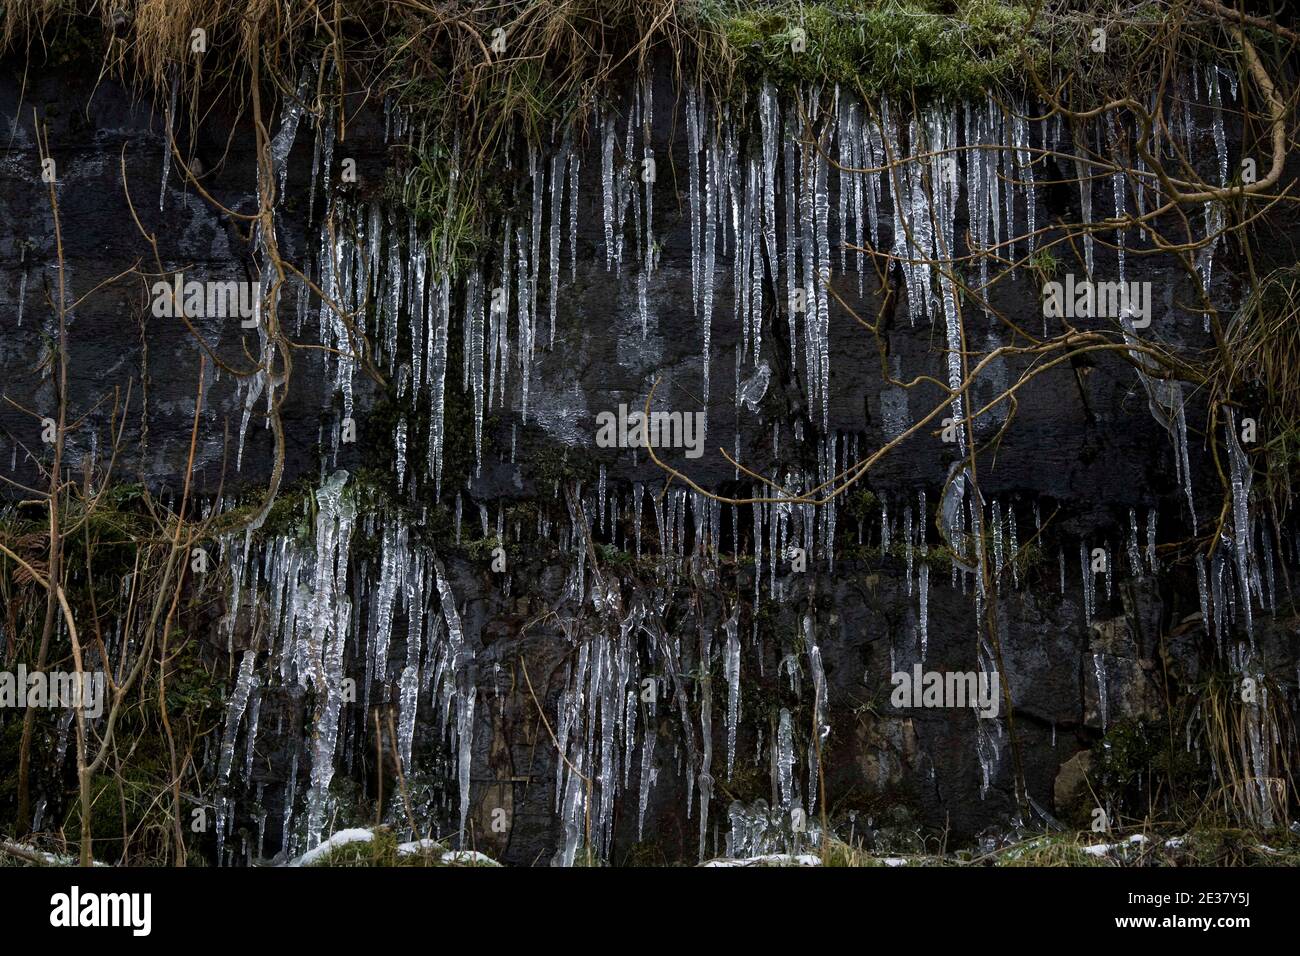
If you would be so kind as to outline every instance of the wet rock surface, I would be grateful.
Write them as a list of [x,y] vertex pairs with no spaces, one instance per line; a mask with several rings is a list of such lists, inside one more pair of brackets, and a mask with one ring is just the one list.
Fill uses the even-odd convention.
[[[767,569],[756,606],[751,509],[722,508],[714,532],[737,559],[714,569],[686,549],[670,591],[634,562],[608,566],[626,610],[644,597],[682,647],[674,675],[642,648],[639,674],[665,684],[648,727],[657,741],[644,825],[638,825],[643,749],[627,752],[606,855],[613,860],[694,861],[700,841],[698,760],[705,743],[698,715],[704,681],[711,681],[713,806],[705,842],[709,854],[726,852],[728,803],[783,802],[772,753],[783,707],[797,723],[796,786],[807,802],[815,763],[807,751],[816,712],[808,645],[820,648],[829,728],[816,789],[836,819],[851,811],[878,821],[902,805],[916,822],[967,839],[1016,817],[1015,772],[1041,808],[1074,814],[1088,773],[1087,751],[1116,721],[1159,718],[1168,696],[1190,688],[1213,659],[1213,643],[1199,619],[1196,574],[1187,564],[1133,571],[1125,555],[1131,511],[1145,524],[1155,508],[1161,544],[1189,534],[1171,435],[1154,420],[1132,366],[1105,356],[1086,366],[1060,364],[1018,391],[1013,425],[980,461],[980,493],[1018,516],[1021,542],[1045,527],[1034,558],[997,600],[1003,675],[1012,708],[992,730],[996,758],[981,760],[980,720],[970,709],[893,707],[890,675],[922,663],[920,611],[912,562],[895,547],[881,557],[880,501],[889,505],[894,537],[923,490],[934,507],[958,451],[930,434],[915,434],[879,462],[866,481],[875,499],[856,516],[842,507],[834,567],[819,554],[805,573]],[[630,552],[626,507],[635,482],[657,491],[664,473],[641,453],[595,446],[596,415],[643,405],[653,383],[668,408],[703,409],[703,362],[693,297],[689,195],[668,169],[688,168],[681,118],[663,81],[651,141],[662,170],[654,186],[658,268],[647,282],[647,330],[641,330],[636,268],[607,269],[597,144],[582,152],[576,279],[564,257],[554,345],[540,347],[532,369],[531,416],[522,422],[518,395],[486,416],[482,471],[451,467],[440,503],[421,485],[414,511],[447,529],[456,493],[464,494],[463,535],[429,536],[443,557],[474,665],[469,815],[472,845],[509,864],[548,863],[567,842],[556,789],[566,760],[555,745],[562,695],[583,631],[553,609],[576,608],[565,567],[577,549],[529,543],[538,514],[568,520],[561,486],[579,477],[591,496],[601,467],[608,492],[621,498],[620,532],[593,532],[600,542]],[[133,395],[117,477],[175,491],[184,478],[201,348],[182,322],[149,314],[154,273],[256,281],[248,230],[257,176],[246,120],[225,103],[174,130],[212,199],[183,185],[176,162],[158,203],[164,144],[163,104],[91,78],[44,71],[20,80],[9,70],[0,81],[0,317],[0,382],[0,469],[20,484],[39,483],[40,421],[57,403],[46,367],[58,275],[53,224],[30,112],[43,116],[58,171],[57,193],[69,300],[83,297],[69,313],[70,408],[85,421],[67,440],[72,471],[103,453],[113,393]],[[744,497],[752,484],[717,452],[740,436],[743,464],[765,474],[818,470],[821,410],[808,408],[803,360],[790,356],[788,318],[768,277],[762,353],[772,378],[756,410],[736,403],[737,351],[743,345],[728,267],[719,266],[712,334],[707,452],[700,460],[672,459],[703,487]],[[339,469],[392,471],[394,444],[388,389],[356,375],[357,445],[330,450],[341,407],[327,359],[307,347],[297,352],[284,406],[285,487]],[[287,798],[303,794],[311,704],[299,686],[264,686],[252,773],[231,796],[234,822],[224,844],[238,860],[279,851]],[[939,387],[923,385],[904,394],[884,383],[875,342],[844,308],[834,308],[829,325],[829,428],[867,451],[888,442],[891,413],[916,419],[940,399]],[[200,495],[255,491],[266,484],[276,460],[262,404],[255,405],[241,456],[237,441],[245,402],[238,379],[209,363],[194,475]],[[370,674],[354,637],[347,643],[348,672],[362,676],[360,700],[345,705],[337,776],[373,797],[377,760],[396,775],[373,712],[398,711],[406,644],[394,637],[387,675]],[[865,318],[892,299],[883,327],[894,374],[945,377],[941,323],[910,322],[903,289],[884,296],[878,277],[836,273],[836,285]],[[931,560],[923,669],[966,672],[981,668],[976,610],[965,574],[954,586],[947,561]],[[446,713],[421,705],[414,736],[416,773],[404,781],[444,832],[455,832],[456,784]],[[304,129],[292,149],[276,234],[286,258],[307,263],[317,251],[321,197],[311,200],[314,137]],[[1163,257],[1129,257],[1129,278],[1157,289],[1152,334],[1173,346],[1200,340],[1199,319],[1183,309],[1189,281]],[[1007,324],[1041,330],[1038,280],[1025,271],[993,292],[1002,320],[971,309],[967,332],[981,350],[1008,342]],[[361,170],[360,199],[379,199],[379,183],[399,148],[385,142],[383,114],[371,108],[353,118],[345,150]],[[727,690],[720,645],[734,611],[741,648],[741,722],[735,733],[736,772],[727,773]],[[247,367],[256,339],[234,320],[205,318],[192,330],[232,367]],[[1269,672],[1295,686],[1295,623],[1267,621],[1257,635]],[[210,659],[228,662],[249,646],[270,657],[247,613],[227,636],[216,610],[204,640]],[[1079,541],[1108,548],[1119,573],[1084,611]],[[468,541],[488,541],[502,507],[534,509],[506,526],[510,569],[499,573]],[[1219,500],[1203,436],[1193,437],[1190,464],[1198,503]],[[973,394],[980,405],[1016,379],[1032,359],[1004,358]],[[995,411],[976,427],[977,439],[991,441],[1006,415]],[[411,611],[398,609],[392,633],[406,634]],[[447,381],[463,404],[460,367],[452,366]],[[307,309],[303,342],[314,341],[315,311]],[[646,552],[657,533],[646,498]],[[693,713],[684,743],[679,697]],[[702,664],[700,634],[712,641],[710,666]],[[160,259],[136,226],[124,187]],[[93,290],[135,266],[144,272]],[[354,614],[374,597],[354,592]],[[1204,420],[1193,398],[1188,421]],[[550,334],[539,308],[540,343]],[[970,228],[959,208],[955,233]]]

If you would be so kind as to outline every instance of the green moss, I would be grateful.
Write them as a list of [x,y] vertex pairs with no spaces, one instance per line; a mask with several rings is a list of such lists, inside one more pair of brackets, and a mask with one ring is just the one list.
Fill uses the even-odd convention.
[[888,0],[868,8],[861,3],[706,6],[701,15],[714,23],[738,59],[740,77],[749,84],[765,76],[784,86],[799,83],[837,83],[873,96],[883,93],[912,93],[963,96],[1024,73],[1026,62],[1042,63],[1046,51],[1041,39],[1026,32],[1029,22],[1029,5],[995,0],[960,0],[954,4]]
[[731,773],[724,781],[719,783],[719,792],[728,802],[736,800],[748,805],[759,799],[767,800],[770,796],[771,780],[769,769],[749,761],[742,760],[733,768]]
[[484,562],[489,561],[493,558],[495,549],[502,544],[494,535],[489,537],[465,541],[464,549],[467,555],[474,561]]
[[522,466],[526,477],[533,482],[539,494],[549,495],[558,491],[562,493],[563,488],[573,481],[591,482],[596,476],[597,468],[588,455],[577,450],[571,456],[569,447],[548,445],[532,455],[529,461]]
[[597,547],[602,565],[613,569],[630,568],[636,566],[637,562],[635,555],[612,544],[598,544]]
[[[1024,87],[1031,70],[1050,88],[1063,78],[1125,92],[1137,71],[1161,67],[1150,51],[1173,38],[1186,56],[1212,56],[1223,44],[1221,24],[1187,18],[1184,10],[1151,0],[1111,10],[1042,5],[1034,0],[700,0],[674,6],[618,0],[580,0],[560,5],[525,2],[488,6],[455,0],[433,7],[347,3],[346,27],[336,38],[306,17],[293,24],[262,22],[252,39],[227,37],[223,31],[240,28],[233,14],[212,26],[217,41],[203,72],[216,84],[236,87],[248,77],[250,42],[262,47],[262,61],[289,77],[298,63],[342,57],[356,86],[411,107],[436,140],[450,142],[458,132],[464,168],[490,187],[499,171],[489,169],[512,133],[538,144],[663,56],[715,89],[736,93],[766,77],[781,85],[834,84],[872,96],[960,97],[992,88]],[[3,41],[12,48],[44,46],[55,63],[104,58],[104,36],[94,4],[13,2],[20,9]],[[189,25],[155,23],[154,37],[129,37],[132,55],[153,83],[165,83],[163,66],[179,53],[159,33],[184,41]],[[409,199],[418,206],[440,195],[437,151],[421,150],[433,165]],[[1108,32],[1105,56],[1090,55],[1090,30],[1099,24]],[[490,51],[493,29],[510,24],[507,50]],[[434,215],[445,208],[434,201],[427,207]],[[430,221],[434,231],[457,228]]]
[[651,838],[639,842],[630,847],[618,863],[621,866],[639,867],[658,866],[668,866],[674,862],[658,841]]
[[1281,831],[1262,842],[1258,834],[1243,829],[1198,827],[1172,843],[1161,846],[1162,854],[1168,862],[1178,865],[1203,866],[1277,866],[1294,867],[1300,865],[1300,838],[1288,831]]
[[33,46],[31,52],[36,55],[44,52],[44,63],[50,66],[63,68],[82,67],[98,72],[104,52],[102,31],[96,20],[88,16],[71,16],[59,22],[58,28],[42,36],[42,42]]
[[450,149],[443,140],[428,138],[412,148],[403,163],[389,173],[384,186],[384,198],[388,204],[407,209],[440,261],[449,264],[453,277],[460,275],[466,267],[478,262],[488,243],[490,224],[503,218],[506,210],[502,182],[497,177],[483,183],[470,171],[466,180],[454,173],[456,165]]
[[846,495],[844,506],[849,514],[860,521],[874,517],[879,512],[879,499],[872,491],[864,487],[860,487],[853,490]]
[[778,636],[780,617],[783,605],[769,596],[761,600],[759,607],[755,614],[755,622],[760,636],[764,638],[774,638]]
[[1172,734],[1168,720],[1149,720],[1128,718],[1116,722],[1109,727],[1105,736],[1092,750],[1093,756],[1089,776],[1101,802],[1115,810],[1139,818],[1150,812],[1152,799],[1162,798],[1174,802],[1181,795],[1200,805],[1200,794],[1209,783],[1204,769],[1198,766],[1195,757],[1187,752],[1181,731]]
[[900,865],[897,861],[901,858],[907,867],[953,865],[957,861],[953,859],[918,853],[892,853],[885,851],[871,851],[860,845],[851,845],[839,839],[830,838],[824,847],[810,849],[809,852],[820,857],[823,866],[839,868],[867,868],[892,867]]
[[1040,284],[1044,284],[1054,279],[1059,270],[1060,262],[1049,248],[1040,248],[1033,253],[1027,261],[1028,267],[1036,273],[1040,280]]
[[1006,867],[1033,867],[1056,866],[1083,867],[1113,867],[1121,864],[1121,858],[1086,852],[1085,847],[1101,841],[1084,831],[1042,835],[1000,851],[994,858],[994,865]]
[[[900,561],[906,561],[906,543],[897,541],[892,542],[886,553],[878,546],[855,545],[856,538],[849,539],[850,532],[844,529],[845,537],[841,540],[839,553],[843,558],[878,566],[886,557]],[[952,552],[945,546],[930,546],[923,555],[919,549],[913,550],[913,561],[928,564],[932,571],[947,571],[951,570]]]

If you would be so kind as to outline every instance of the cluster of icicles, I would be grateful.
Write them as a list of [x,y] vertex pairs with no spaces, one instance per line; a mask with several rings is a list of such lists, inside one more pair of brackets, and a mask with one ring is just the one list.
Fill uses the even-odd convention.
[[[284,804],[282,853],[299,852],[319,844],[329,807],[329,789],[339,760],[351,767],[357,738],[344,712],[345,703],[360,703],[362,715],[369,712],[372,688],[396,692],[399,710],[395,745],[403,768],[410,772],[418,700],[425,700],[455,758],[459,796],[459,831],[463,834],[469,805],[469,774],[475,699],[475,648],[466,638],[459,611],[440,557],[430,549],[409,547],[407,526],[372,515],[357,516],[353,495],[345,491],[348,475],[340,470],[317,490],[314,544],[301,545],[290,536],[274,536],[259,546],[250,535],[226,540],[222,560],[232,569],[232,586],[224,625],[231,644],[243,610],[246,622],[257,618],[250,603],[261,601],[266,623],[263,644],[245,649],[229,705],[218,760],[217,844],[222,847],[232,818],[224,796],[234,768],[240,729],[244,726],[243,781],[251,778],[262,693],[281,688],[296,696],[313,691],[307,737],[294,754]],[[355,533],[381,540],[380,558],[373,572],[365,566],[352,568],[351,545]],[[304,827],[293,828],[300,752],[309,762]],[[405,666],[390,675],[390,646],[404,645]],[[263,817],[257,843],[259,855],[265,851]],[[394,621],[405,618],[404,634],[394,634]],[[275,739],[283,739],[284,726],[274,728]]]
[[[1127,153],[1128,147],[1099,125],[1073,129],[1060,118],[1030,119],[1043,107],[1027,102],[1008,112],[996,101],[933,104],[912,116],[886,98],[870,105],[836,89],[785,97],[763,84],[745,109],[715,103],[689,89],[684,99],[687,168],[673,174],[685,179],[690,228],[692,301],[699,330],[703,412],[710,410],[713,325],[730,314],[741,333],[734,361],[736,415],[757,410],[771,373],[763,354],[765,307],[775,306],[787,320],[792,377],[803,381],[810,417],[830,431],[830,282],[836,274],[852,276],[861,294],[869,268],[864,248],[889,253],[902,265],[908,321],[943,323],[949,385],[961,383],[959,296],[946,265],[970,254],[978,264],[979,288],[990,282],[990,263],[1031,254],[1047,221],[1035,183],[1047,155],[1074,155],[1083,220],[1147,211],[1164,201],[1136,157],[1132,183],[1122,171],[1099,176],[1086,156]],[[655,184],[671,161],[653,149],[654,102],[649,83],[635,85],[625,102],[598,109],[586,149],[566,129],[545,149],[520,147],[528,168],[516,195],[481,261],[452,273],[447,249],[430,248],[406,212],[348,202],[331,181],[337,150],[334,116],[309,117],[316,129],[308,218],[319,223],[318,251],[309,273],[325,297],[293,278],[277,292],[283,306],[295,297],[293,330],[298,337],[311,327],[331,353],[340,405],[334,426],[321,433],[337,456],[341,419],[352,418],[356,344],[339,312],[360,315],[379,367],[396,375],[401,396],[429,408],[426,467],[412,470],[404,419],[395,437],[394,466],[401,478],[441,485],[449,340],[461,334],[461,384],[473,404],[476,461],[481,464],[484,411],[501,409],[526,426],[538,351],[555,347],[558,301],[578,273],[579,215],[595,213],[583,189],[583,156],[598,153],[585,182],[598,178],[603,267],[634,274],[640,327],[648,334],[652,307],[650,292],[662,250],[655,228]],[[1169,114],[1172,141],[1154,147],[1196,156],[1201,138],[1212,140],[1215,160],[1206,180],[1227,182],[1229,161],[1223,115],[1224,87],[1236,99],[1236,75],[1211,66],[1181,75]],[[272,144],[272,174],[283,194],[288,158],[303,117],[300,101],[288,102]],[[448,151],[447,219],[476,197],[459,193],[461,149],[454,141]],[[386,132],[391,140],[414,146],[428,135],[400,108],[390,107]],[[257,400],[282,385],[263,374],[247,383],[240,449]],[[1115,229],[1115,270],[1123,283],[1126,252],[1143,241],[1136,231]],[[1197,254],[1206,288],[1211,286],[1217,238]],[[1219,204],[1205,204],[1205,236],[1216,237],[1224,222]],[[1095,237],[1086,231],[1081,240],[1088,276],[1096,274]],[[268,261],[261,274],[264,297],[277,277]],[[1181,393],[1162,396],[1175,418],[1181,414]],[[730,289],[730,310],[720,301],[719,289]],[[764,302],[768,288],[779,290],[777,303]],[[956,228],[963,212],[970,242]]]
[[[788,547],[812,544],[825,515],[812,507],[772,505],[740,509],[679,488],[653,498],[641,486],[622,499],[602,482],[592,489],[575,488],[568,520],[532,527],[481,504],[471,532],[457,508],[456,540],[545,541],[568,559],[561,608],[604,623],[605,636],[574,641],[556,705],[556,808],[565,823],[565,842],[556,861],[568,865],[583,848],[602,855],[611,844],[616,799],[631,787],[641,831],[652,790],[666,766],[686,782],[688,810],[698,815],[701,858],[724,843],[708,830],[715,769],[712,751],[715,705],[726,740],[725,771],[729,778],[736,765],[744,676],[761,680],[765,666],[756,614],[745,634],[740,627],[742,604],[757,608],[763,591],[780,600],[789,586]],[[341,714],[349,681],[364,715],[372,699],[397,702],[396,751],[408,777],[424,768],[415,755],[433,753],[458,796],[458,805],[432,808],[454,822],[443,835],[465,834],[476,699],[492,690],[478,686],[478,636],[464,629],[449,577],[436,553],[399,517],[383,514],[357,517],[339,472],[317,492],[314,546],[286,537],[229,539],[222,561],[234,574],[226,622],[229,639],[256,601],[264,607],[263,645],[245,651],[229,705],[217,766],[219,826],[223,838],[233,816],[223,797],[240,765],[244,787],[250,782],[261,695],[272,690],[313,691],[308,731],[295,755],[284,801],[284,852],[302,852],[321,840],[331,779],[340,764],[349,768],[367,730]],[[913,637],[890,644],[891,673],[926,661],[932,568],[924,492],[913,500],[882,505],[878,521],[846,518],[861,543],[889,556],[915,603],[903,631]],[[1231,622],[1275,601],[1273,550],[1263,521],[1253,526],[1248,512],[1242,527],[1255,527],[1253,539],[1225,540],[1207,575],[1201,565],[1203,614],[1236,672],[1250,674],[1252,644],[1232,644]],[[734,596],[720,635],[706,628],[691,638],[670,632],[661,622],[676,585],[698,572],[713,580],[736,559],[753,559],[754,593]],[[760,727],[753,761],[771,770],[774,815],[816,810],[817,780],[814,749],[796,746],[789,711],[782,710],[773,739],[765,741]],[[992,575],[1002,590],[1021,587],[1019,524],[1040,531],[1039,507],[997,499],[955,521],[953,541],[972,541],[987,527]],[[775,677],[824,712],[827,687],[811,619],[805,621],[803,651],[785,653]],[[592,540],[658,559],[652,584],[628,594],[588,553]],[[1099,572],[1092,541],[1079,541],[1081,604],[1087,624],[1111,592],[1120,569],[1109,541]],[[1139,518],[1131,513],[1126,568],[1134,578],[1156,573],[1154,509],[1139,543]],[[1004,736],[1001,720],[979,720],[981,791],[986,792],[998,774]],[[985,599],[983,576],[953,557],[951,586],[974,592],[973,633]],[[1094,675],[1102,722],[1106,723],[1106,653],[1094,652]],[[666,677],[697,669],[722,676],[715,704],[713,683],[676,684]],[[1270,728],[1255,710],[1256,761],[1267,770]],[[380,551],[364,563],[349,556],[357,527]],[[417,714],[439,737],[416,747]],[[295,800],[300,755],[308,772],[305,798]],[[980,667],[995,669],[992,648],[981,640]],[[1249,490],[1237,463],[1234,474],[1243,503]],[[1067,592],[1065,547],[1059,550],[1062,593]],[[679,727],[675,744],[663,743],[664,727]],[[281,741],[285,727],[260,730]],[[300,804],[306,823],[292,826]]]
[[[729,270],[730,314],[742,332],[735,359],[735,415],[758,414],[771,373],[762,355],[766,288],[788,297],[790,350],[818,434],[816,471],[786,473],[783,484],[796,494],[818,486],[859,459],[861,435],[831,429],[828,283],[835,272],[865,277],[864,254],[844,244],[888,250],[902,262],[909,320],[943,324],[950,385],[962,379],[957,289],[932,263],[959,255],[956,220],[963,202],[972,246],[985,249],[1025,233],[1030,252],[1043,216],[1034,189],[1036,151],[1074,150],[1073,133],[1058,120],[1030,121],[990,102],[932,106],[911,117],[887,101],[873,108],[841,93],[785,100],[763,85],[744,114],[689,91],[685,99],[692,300],[698,324],[705,412],[709,405],[712,329],[720,311],[717,274]],[[687,783],[687,808],[698,816],[701,858],[707,854],[713,782],[713,688],[670,687],[645,699],[644,682],[680,672],[683,655],[725,677],[726,773],[733,771],[744,674],[759,633],[740,634],[740,593],[721,635],[670,636],[657,622],[685,569],[717,570],[728,558],[753,558],[753,601],[783,594],[783,562],[796,547],[834,567],[838,508],[776,503],[740,509],[683,489],[607,487],[603,465],[596,488],[575,488],[566,522],[538,515],[536,527],[509,526],[498,502],[494,533],[488,504],[457,488],[453,503],[458,544],[466,506],[477,509],[482,538],[548,541],[570,557],[566,599],[608,622],[607,638],[582,642],[568,664],[556,713],[556,806],[566,834],[556,862],[570,865],[584,848],[603,856],[612,839],[616,798],[635,784],[640,829],[658,773],[673,762]],[[232,634],[247,603],[264,601],[270,618],[260,646],[244,652],[216,762],[221,841],[235,816],[225,794],[250,777],[261,698],[272,686],[311,692],[314,710],[286,786],[283,852],[301,852],[322,840],[333,774],[357,752],[358,728],[343,717],[345,681],[355,679],[363,707],[373,691],[398,702],[397,746],[404,769],[415,770],[417,713],[431,716],[458,800],[447,815],[465,839],[477,688],[476,636],[466,633],[442,561],[395,516],[356,516],[341,472],[321,479],[313,548],[280,536],[261,543],[250,533],[226,542],[223,561],[235,573],[227,622]],[[402,488],[430,483],[441,500],[450,337],[462,335],[461,385],[473,405],[475,461],[482,462],[484,413],[497,408],[527,425],[535,355],[556,342],[556,311],[567,254],[569,281],[577,277],[582,152],[565,131],[548,154],[529,148],[521,219],[502,221],[490,262],[452,275],[440,250],[429,248],[410,222],[375,204],[352,208],[330,188],[336,147],[333,117],[317,118],[311,204],[324,196],[314,280],[330,302],[364,319],[378,365],[395,374],[400,397],[428,407],[427,461],[411,462],[405,417],[394,435],[394,467]],[[606,108],[595,121],[604,268],[634,271],[642,330],[650,328],[650,289],[660,257],[654,214],[653,99],[648,85],[634,88],[622,112]],[[1273,606],[1274,560],[1268,534],[1249,506],[1250,469],[1229,427],[1234,496],[1230,538],[1199,571],[1203,617],[1223,647],[1238,616],[1252,635],[1252,603]],[[1021,586],[1016,502],[983,502],[969,474],[955,466],[940,502],[940,526],[951,556],[952,585],[974,590],[974,621],[984,620],[985,579]],[[924,492],[881,505],[879,523],[857,519],[857,540],[902,560],[914,603],[914,645],[890,651],[896,670],[926,659],[932,537]],[[782,710],[773,740],[759,738],[755,759],[771,766],[773,807],[734,813],[730,852],[766,851],[792,811],[815,813],[817,771],[809,747],[803,787],[790,712]],[[354,344],[339,314],[298,284],[295,333],[314,328],[331,355],[342,419],[353,416]],[[625,604],[616,584],[596,571],[587,548],[592,539],[661,558],[657,583]],[[1180,479],[1193,508],[1183,398],[1177,386],[1143,375],[1153,413],[1173,435]],[[1199,136],[1188,105],[1204,87],[1221,176],[1228,177],[1219,70],[1183,77],[1183,138]],[[811,694],[823,737],[826,683],[810,620],[802,651],[781,662],[794,694]],[[1126,548],[1132,574],[1156,573],[1154,509],[1141,540],[1135,511]],[[998,773],[1003,736],[1001,720],[978,721],[983,793]],[[302,110],[286,105],[272,145],[272,173],[282,185]],[[1090,625],[1097,606],[1094,542],[1080,541],[1083,617]],[[956,175],[935,177],[922,159],[869,174],[923,148],[954,157]],[[381,545],[378,562],[353,567],[348,548],[359,525]],[[670,756],[659,740],[659,713],[667,706],[688,726]],[[257,400],[282,385],[262,375],[248,385],[240,448]],[[896,435],[909,425],[905,399],[885,407],[886,429]],[[393,108],[387,130],[394,141],[417,136],[408,115]],[[1087,163],[1079,161],[1080,201],[1087,220],[1095,203]],[[1131,187],[1116,174],[1111,212],[1124,214]],[[1117,234],[1119,275],[1141,236]],[[1160,200],[1141,179],[1131,185],[1139,211]],[[1103,543],[1105,597],[1113,588],[1112,543]],[[1098,653],[1095,679],[1105,720],[1105,661]],[[308,764],[306,795],[297,797],[299,756]],[[1221,227],[1221,210],[1206,204],[1207,232]],[[820,146],[803,143],[804,119],[820,132]],[[979,664],[994,670],[992,647],[982,638]],[[1249,667],[1249,648],[1230,649],[1239,671]],[[1214,247],[1198,260],[1208,286]],[[1084,236],[1087,269],[1093,270],[1093,239]],[[975,546],[988,528],[992,554]]]

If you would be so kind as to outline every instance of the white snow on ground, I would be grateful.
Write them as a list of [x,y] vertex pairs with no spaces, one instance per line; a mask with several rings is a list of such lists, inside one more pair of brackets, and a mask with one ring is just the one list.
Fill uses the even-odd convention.
[[309,866],[334,848],[352,843],[369,842],[374,838],[371,830],[359,828],[353,828],[338,831],[314,848],[308,851],[300,857],[290,862],[288,866]]
[[455,850],[442,853],[442,863],[450,865],[494,866],[501,866],[498,862],[478,851]]
[[414,841],[402,843],[397,846],[397,852],[399,856],[408,856],[440,849],[440,845],[435,841],[427,838]]
[[[793,866],[822,866],[820,857],[814,854],[769,854],[744,858],[723,858],[707,861],[703,865],[707,867]],[[878,858],[880,863],[887,867],[898,867],[907,866],[909,862],[907,858],[897,857]]]
[[[37,849],[28,845],[20,843],[10,843],[6,841],[4,845],[20,852],[18,856],[24,853],[37,856],[45,865],[65,867],[78,866],[80,861],[76,856],[63,855]],[[92,860],[92,867],[105,867],[109,865],[100,861]]]
[[447,865],[474,866],[501,866],[498,862],[478,851],[462,850],[444,850],[437,841],[427,838],[397,845],[397,853],[401,856],[407,856],[430,852],[440,852],[440,861]]
[[[410,856],[425,852],[441,852],[440,861],[446,865],[473,866],[501,866],[497,862],[481,852],[465,850],[444,850],[437,841],[428,838],[399,844],[396,849],[399,856]],[[338,831],[313,849],[287,864],[292,867],[313,865],[331,850],[349,844],[373,841],[373,830],[362,828],[353,828]]]
[[746,858],[711,860],[702,865],[708,867],[737,867],[760,866],[821,866],[820,858],[811,854],[792,855],[788,854],[768,854]]
[[1097,857],[1105,856],[1122,846],[1126,844],[1142,844],[1147,842],[1147,837],[1142,834],[1134,834],[1126,840],[1111,844],[1106,843],[1087,846],[1083,847],[1082,851],[1087,854]]

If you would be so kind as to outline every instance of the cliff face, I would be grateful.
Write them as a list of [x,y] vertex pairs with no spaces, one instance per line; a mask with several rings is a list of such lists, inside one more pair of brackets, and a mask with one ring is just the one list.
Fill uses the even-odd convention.
[[[207,354],[192,481],[204,508],[250,515],[277,476],[280,504],[257,533],[229,530],[205,544],[212,566],[191,581],[182,637],[226,680],[230,698],[194,759],[215,824],[198,842],[211,859],[235,863],[301,852],[381,800],[384,819],[519,863],[572,862],[587,848],[610,860],[677,861],[785,847],[799,809],[840,836],[946,828],[957,842],[1058,816],[1086,824],[1093,806],[1059,781],[1061,767],[1117,729],[1171,722],[1171,704],[1218,668],[1270,678],[1293,695],[1297,663],[1292,623],[1273,617],[1294,552],[1289,534],[1253,503],[1205,566],[1177,544],[1204,531],[1223,501],[1202,396],[1143,373],[1118,350],[1034,352],[1066,325],[1041,306],[1046,281],[1126,282],[1132,314],[1069,316],[1069,325],[1123,346],[1125,319],[1171,352],[1207,345],[1194,276],[1137,230],[1103,229],[1051,246],[1052,231],[1155,205],[1154,187],[1061,160],[1116,149],[1104,127],[1028,119],[983,98],[910,109],[834,91],[757,89],[726,107],[658,73],[538,150],[520,144],[511,167],[493,168],[491,230],[452,266],[426,240],[478,197],[440,192],[421,210],[397,197],[417,151],[444,181],[464,175],[453,144],[433,151],[401,110],[350,100],[347,131],[284,100],[270,132],[277,254],[296,268],[281,281],[254,222],[259,177],[249,118],[229,100],[170,123],[168,105],[65,70],[0,79],[0,305],[1,467],[17,483],[40,486],[41,422],[58,404],[46,356],[57,331],[58,248],[31,110],[49,130],[68,302],[69,431],[64,460],[75,476],[106,461],[114,396],[132,395],[114,480],[140,483],[174,503],[185,480],[201,358]],[[1193,65],[1177,86],[1190,103],[1172,142],[1214,178],[1243,153],[1228,80]],[[249,282],[294,347],[286,376],[283,347],[232,315],[157,316],[155,281]],[[598,415],[641,410],[654,387],[653,409],[701,427],[701,449],[659,449],[675,480],[641,448],[605,447]],[[980,718],[967,706],[898,706],[894,674],[996,674],[995,716]],[[1240,298],[1238,248],[1226,240],[1195,260],[1212,302],[1228,315]],[[850,489],[821,506],[822,488],[901,437]],[[61,766],[47,760],[39,779],[50,817],[65,806]],[[970,374],[965,400],[921,423]],[[165,155],[170,133],[201,190]],[[1202,237],[1215,213],[1196,211],[1190,229]]]

